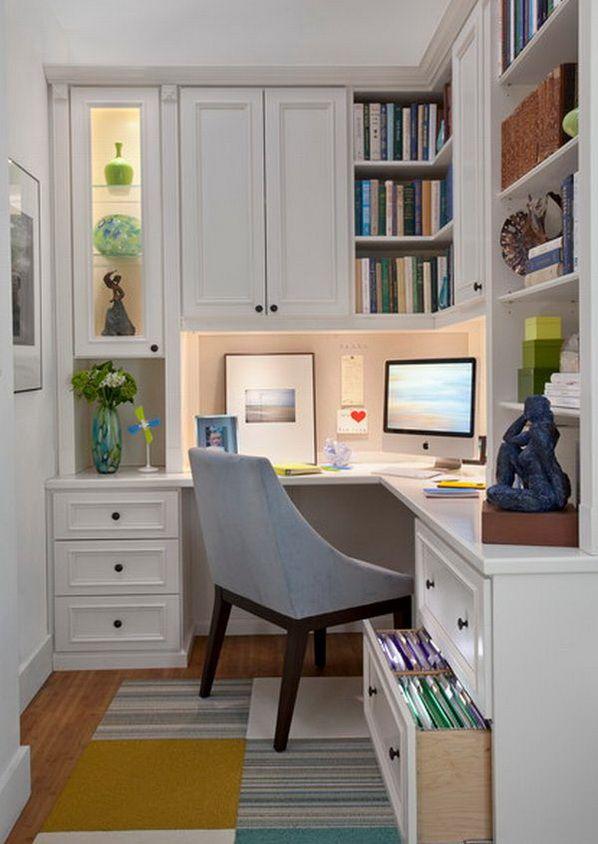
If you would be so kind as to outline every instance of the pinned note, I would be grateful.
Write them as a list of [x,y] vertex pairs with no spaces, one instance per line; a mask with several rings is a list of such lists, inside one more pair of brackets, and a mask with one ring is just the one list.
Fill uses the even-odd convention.
[[368,434],[368,414],[366,409],[361,407],[357,408],[340,408],[337,413],[337,434]]
[[341,356],[341,406],[344,408],[361,407],[364,403],[364,359],[363,355],[358,355],[349,354]]

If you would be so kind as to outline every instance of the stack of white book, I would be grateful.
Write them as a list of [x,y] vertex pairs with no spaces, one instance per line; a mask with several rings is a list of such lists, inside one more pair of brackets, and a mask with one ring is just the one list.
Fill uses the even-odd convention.
[[524,286],[528,287],[559,278],[563,273],[563,240],[562,236],[529,249]]
[[551,380],[545,386],[545,396],[550,400],[551,404],[556,407],[576,409],[580,409],[580,373],[573,373],[559,372],[551,374]]

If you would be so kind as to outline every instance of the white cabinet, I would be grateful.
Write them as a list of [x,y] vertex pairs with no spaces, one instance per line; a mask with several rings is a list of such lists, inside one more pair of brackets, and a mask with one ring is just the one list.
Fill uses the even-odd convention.
[[267,89],[265,96],[266,158],[267,275],[269,310],[281,316],[310,315],[314,316],[347,314],[349,309],[347,158],[348,152],[346,104],[346,92],[339,89]]
[[230,316],[245,316],[265,307],[263,91],[252,89],[189,88],[181,92],[181,130],[183,278],[183,312],[185,316],[199,317],[222,312]]
[[[160,110],[159,91],[155,88],[73,88],[71,92],[71,112],[73,244],[73,290],[75,355],[81,357],[131,357],[163,355],[161,178],[160,173]],[[128,178],[123,175],[122,168],[111,176],[104,169],[117,155],[116,144],[132,171]]]
[[226,326],[226,321],[244,318],[245,326],[271,328],[286,317],[344,315],[349,313],[348,150],[346,92],[341,88],[237,89],[186,88],[181,95],[182,240],[183,253],[183,318],[198,327]]
[[485,203],[484,190],[484,115],[485,105],[483,95],[483,23],[481,6],[477,5],[453,46],[452,61],[454,158],[455,280],[455,305],[484,295],[483,260],[484,216]]

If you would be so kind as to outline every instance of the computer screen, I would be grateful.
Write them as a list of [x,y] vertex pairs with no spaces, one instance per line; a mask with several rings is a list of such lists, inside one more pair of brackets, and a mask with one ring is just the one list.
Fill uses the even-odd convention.
[[462,358],[386,361],[385,381],[384,429],[386,433],[472,438],[475,430],[475,398],[476,358]]

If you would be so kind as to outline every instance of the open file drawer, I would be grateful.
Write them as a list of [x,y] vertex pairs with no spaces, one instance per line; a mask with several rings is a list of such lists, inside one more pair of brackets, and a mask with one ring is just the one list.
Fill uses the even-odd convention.
[[365,622],[364,649],[364,709],[374,746],[404,844],[445,844],[471,839],[489,839],[492,834],[491,771],[491,730],[453,729],[424,731],[418,727],[401,694],[397,677],[390,667],[379,645],[371,622]]

